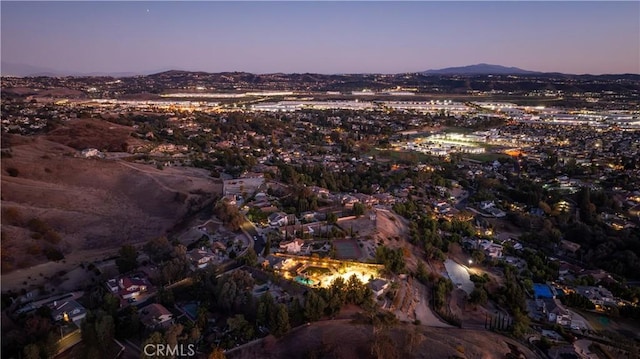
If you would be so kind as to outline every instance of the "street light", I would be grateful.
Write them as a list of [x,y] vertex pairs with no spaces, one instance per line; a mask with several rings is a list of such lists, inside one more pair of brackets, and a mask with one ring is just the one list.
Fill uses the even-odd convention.
[[473,262],[473,260],[471,259],[468,260],[469,265],[471,265]]

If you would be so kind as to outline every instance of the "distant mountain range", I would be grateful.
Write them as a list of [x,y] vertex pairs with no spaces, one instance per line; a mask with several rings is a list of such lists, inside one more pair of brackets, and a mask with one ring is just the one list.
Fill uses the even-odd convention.
[[25,64],[19,64],[1,61],[0,69],[2,76],[17,76],[21,77],[34,76],[34,77],[41,76],[55,77],[60,76],[74,76],[78,77],[87,76],[100,76],[123,77],[127,77],[141,75],[146,75],[162,71],[161,70],[137,73],[139,72],[97,72],[85,73],[74,71],[59,70],[43,67],[34,66]]
[[[29,65],[6,62],[2,61],[0,71],[2,76],[15,76],[24,77],[31,76],[35,77],[40,76],[56,77],[69,76],[79,77],[94,76],[127,77],[146,75],[151,75],[174,72],[187,73],[213,74],[218,73],[238,73],[236,72],[213,72],[177,70],[177,67],[168,68],[151,71],[131,72],[98,72],[84,73],[76,71],[67,71]],[[547,76],[554,75],[573,76],[575,75],[553,72],[553,73],[525,70],[520,68],[482,63],[480,64],[458,67],[452,67],[440,69],[432,69],[417,73],[428,76],[449,75],[469,75],[473,76],[492,75],[540,75]],[[338,75],[353,76],[359,74],[340,74],[326,75],[314,73],[307,73],[304,75],[313,76],[333,76]],[[244,73],[248,75],[280,75],[287,76],[300,74],[284,74],[280,73],[264,74],[256,74]],[[577,75],[580,76],[615,76],[615,73],[610,75]],[[618,74],[621,75],[635,75],[633,74]]]
[[515,67],[508,67],[483,63],[479,64],[460,67],[452,67],[441,69],[424,71],[422,74],[427,75],[523,75],[540,74],[543,72],[540,72],[525,70]]

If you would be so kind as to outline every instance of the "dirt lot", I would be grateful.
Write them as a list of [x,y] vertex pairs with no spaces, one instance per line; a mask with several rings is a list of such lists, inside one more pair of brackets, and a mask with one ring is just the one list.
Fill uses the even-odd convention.
[[510,339],[490,332],[450,328],[432,328],[407,324],[401,324],[389,329],[382,329],[374,342],[373,326],[361,324],[354,324],[348,319],[343,320],[323,321],[294,329],[290,334],[278,340],[271,337],[227,354],[227,357],[232,359],[245,358],[372,358],[372,346],[375,341],[384,343],[382,347],[389,358],[505,358],[508,353],[513,353],[512,348],[517,348],[524,358],[536,358],[535,354],[526,348]]
[[[159,170],[154,167],[117,160],[86,159],[74,157],[77,151],[64,145],[39,137],[12,136],[11,141],[11,158],[3,158],[1,183],[2,227],[2,275],[3,289],[12,287],[29,276],[41,272],[59,271],[77,261],[104,256],[125,243],[140,243],[156,236],[163,235],[190,211],[196,209],[221,192],[221,184],[209,177],[206,171],[190,168],[175,167]],[[33,233],[26,224],[33,218],[41,219],[51,230],[60,235],[61,241],[54,246],[63,252],[67,263],[52,263],[34,268],[35,272],[23,270],[7,274],[13,270],[30,267],[46,262],[42,248],[52,245],[43,239],[32,239]],[[18,170],[15,176],[8,175],[11,168]],[[13,216],[6,216],[8,208],[13,211]]]

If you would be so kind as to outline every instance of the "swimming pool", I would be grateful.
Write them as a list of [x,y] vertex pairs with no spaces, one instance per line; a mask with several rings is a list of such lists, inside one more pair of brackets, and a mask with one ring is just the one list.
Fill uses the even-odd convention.
[[190,302],[192,303],[183,304],[182,309],[190,318],[190,319],[195,320],[197,316],[198,306],[198,304],[194,302]]
[[299,283],[307,286],[311,286],[315,284],[315,283],[313,280],[299,276],[295,276],[294,280]]

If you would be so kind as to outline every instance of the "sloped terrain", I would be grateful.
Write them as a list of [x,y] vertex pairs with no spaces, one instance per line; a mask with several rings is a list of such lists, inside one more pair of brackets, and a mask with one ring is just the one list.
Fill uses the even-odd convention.
[[[159,170],[154,167],[120,160],[88,159],[76,157],[78,153],[75,149],[49,140],[46,136],[32,137],[13,136],[8,139],[11,147],[10,156],[3,156],[1,184],[2,226],[2,265],[4,285],[6,272],[19,268],[23,268],[47,261],[44,249],[53,247],[67,256],[78,251],[118,248],[124,243],[140,243],[165,233],[189,213],[197,210],[221,192],[221,184],[208,176],[208,172],[196,169],[178,167]],[[109,140],[117,143],[127,136]],[[65,138],[59,133],[57,140],[64,142]],[[33,223],[32,219],[39,219],[42,223]],[[91,133],[85,137],[91,139]]]
[[512,340],[488,331],[478,331],[453,328],[433,328],[408,324],[389,329],[384,329],[374,336],[371,325],[353,324],[349,320],[319,321],[295,330],[278,340],[269,337],[262,341],[233,351],[226,356],[232,359],[257,358],[338,358],[347,359],[382,358],[538,358],[533,352]]
[[81,150],[89,148],[95,148],[102,151],[125,152],[131,147],[135,145],[140,145],[144,142],[129,135],[134,132],[133,128],[95,119],[74,119],[63,123],[46,135],[47,139],[73,148],[77,150]]

